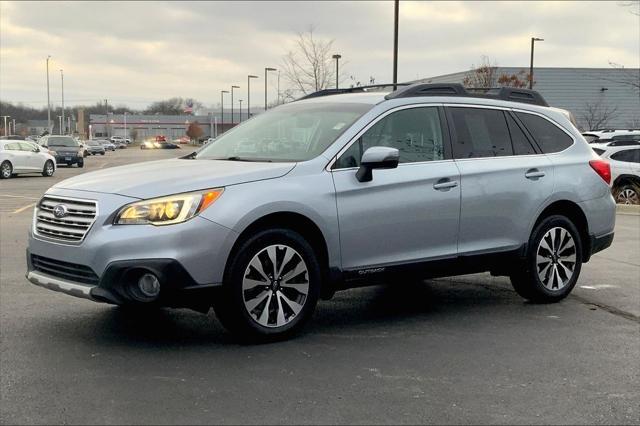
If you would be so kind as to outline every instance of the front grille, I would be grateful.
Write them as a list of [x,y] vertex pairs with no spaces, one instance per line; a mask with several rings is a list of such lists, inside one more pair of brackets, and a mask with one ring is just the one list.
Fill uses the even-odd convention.
[[31,255],[32,264],[34,269],[52,276],[74,282],[92,285],[97,285],[99,280],[98,276],[94,273],[92,269],[86,266],[52,259],[36,255]]
[[[96,219],[97,211],[97,205],[96,201],[72,199],[50,196],[44,196],[39,203],[37,207],[35,222],[35,233],[40,236],[72,243],[82,241]],[[58,206],[63,206],[66,210],[66,214],[61,217],[54,216],[54,209]]]

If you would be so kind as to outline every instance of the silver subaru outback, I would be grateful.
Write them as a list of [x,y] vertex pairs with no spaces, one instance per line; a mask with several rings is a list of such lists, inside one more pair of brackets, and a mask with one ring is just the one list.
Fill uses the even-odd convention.
[[322,91],[252,118],[192,155],[177,159],[142,163],[88,173],[61,182],[49,189],[36,206],[29,238],[27,279],[36,285],[86,299],[118,305],[186,307],[205,312],[213,307],[220,321],[231,331],[254,338],[284,337],[296,332],[311,316],[319,298],[328,299],[338,290],[373,283],[399,284],[401,280],[483,272],[509,276],[517,293],[532,302],[556,302],[567,296],[576,284],[583,262],[612,243],[616,208],[609,190],[610,165],[593,153],[564,111],[549,107],[537,92],[512,88],[473,94],[458,85],[413,84],[391,92],[380,87]]

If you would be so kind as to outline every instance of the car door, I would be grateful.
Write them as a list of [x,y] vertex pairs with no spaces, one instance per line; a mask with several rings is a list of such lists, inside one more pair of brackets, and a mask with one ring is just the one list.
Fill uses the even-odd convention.
[[486,107],[449,105],[446,109],[452,137],[453,154],[461,176],[461,206],[458,248],[460,255],[470,255],[488,252],[506,251],[518,248],[527,241],[531,217],[553,192],[553,168],[551,162],[528,138],[524,131],[508,110]]
[[614,153],[609,157],[611,164],[612,174],[615,173],[612,177],[612,182],[620,175],[631,175],[640,176],[640,148],[633,148],[631,149],[624,149]]
[[19,146],[22,153],[25,157],[26,164],[26,168],[31,171],[36,171],[44,169],[44,163],[39,155],[34,151],[35,147],[29,143],[23,142],[18,142]]
[[22,151],[20,146],[18,142],[12,142],[5,145],[5,150],[10,151],[10,160],[12,164],[14,172],[25,172],[29,170],[28,161],[28,156],[26,152]]
[[[402,264],[456,256],[460,200],[459,175],[457,167],[450,157],[450,146],[444,122],[444,110],[437,106],[408,106],[387,112],[366,127],[339,155],[331,170],[336,191],[336,199],[339,223],[342,264],[344,270],[366,273],[365,268]],[[382,146],[397,148],[400,155],[398,168],[373,170],[373,179],[368,182],[359,182],[356,175],[362,155],[369,147]]]

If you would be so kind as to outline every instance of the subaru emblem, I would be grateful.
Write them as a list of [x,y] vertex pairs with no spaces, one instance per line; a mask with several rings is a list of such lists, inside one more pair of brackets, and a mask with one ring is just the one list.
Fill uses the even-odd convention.
[[54,207],[53,212],[54,216],[57,218],[62,218],[66,216],[68,212],[67,206],[63,204],[59,204]]

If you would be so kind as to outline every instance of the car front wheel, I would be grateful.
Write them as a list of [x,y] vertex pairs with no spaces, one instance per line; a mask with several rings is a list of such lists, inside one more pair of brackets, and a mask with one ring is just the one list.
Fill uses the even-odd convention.
[[312,247],[299,233],[285,229],[273,229],[260,232],[242,243],[226,271],[224,284],[214,303],[214,310],[224,326],[231,331],[244,337],[255,339],[275,339],[288,337],[301,329],[303,325],[312,315],[318,299],[321,282],[320,266]]
[[46,177],[50,177],[53,176],[55,169],[55,168],[52,161],[48,160],[45,164],[42,173],[42,175]]
[[536,303],[548,303],[560,301],[570,293],[575,285],[580,273],[582,261],[582,244],[579,233],[575,226],[566,216],[554,215],[546,218],[539,223],[532,233],[527,248],[526,257],[522,263],[511,275],[511,281],[516,292],[526,299]]
[[8,161],[4,161],[0,166],[0,178],[4,179],[8,179],[12,176],[13,170],[11,163]]
[[85,161],[82,160],[78,161],[77,165],[79,168],[83,168],[84,164],[84,162]]

